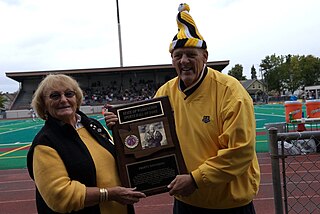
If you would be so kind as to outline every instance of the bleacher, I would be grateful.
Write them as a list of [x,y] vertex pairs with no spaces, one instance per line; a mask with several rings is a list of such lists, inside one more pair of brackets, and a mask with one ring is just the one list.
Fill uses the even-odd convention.
[[33,94],[34,93],[22,90],[18,92],[17,96],[12,104],[11,109],[19,110],[24,109],[30,109],[30,105],[32,98]]
[[[156,91],[160,84],[156,85],[153,80],[148,80],[140,79],[136,81],[129,80],[128,83],[117,83],[117,81],[111,81],[110,83],[104,82],[103,84],[99,82],[92,82],[91,87],[81,88],[83,89],[84,99],[82,105],[97,106],[104,105],[105,103],[116,104],[124,103],[142,100],[149,99],[153,97]],[[28,110],[32,107],[30,106],[34,90],[29,87],[29,90],[20,90],[11,106],[10,110]]]
[[[106,102],[116,103],[129,102],[137,100],[142,100],[151,98],[159,86],[176,76],[176,72],[174,68],[171,64],[164,64],[160,65],[129,66],[123,67],[97,68],[72,69],[64,70],[33,71],[25,72],[7,72],[6,76],[20,83],[21,91],[11,106],[10,110],[30,109],[30,105],[34,91],[36,90],[37,86],[46,75],[52,73],[60,73],[72,76],[78,81],[80,86],[84,92],[85,97],[83,105],[90,105],[95,106],[104,104]],[[223,61],[215,61],[207,62],[207,66],[208,66],[221,72],[229,63],[228,59]]]

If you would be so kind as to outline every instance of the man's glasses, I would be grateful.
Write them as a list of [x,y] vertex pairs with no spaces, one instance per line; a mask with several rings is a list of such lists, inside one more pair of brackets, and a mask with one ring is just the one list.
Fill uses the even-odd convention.
[[56,92],[52,92],[48,97],[51,99],[56,101],[61,99],[62,95],[63,95],[67,98],[73,98],[71,97],[75,96],[75,92],[73,91],[66,91],[62,93]]

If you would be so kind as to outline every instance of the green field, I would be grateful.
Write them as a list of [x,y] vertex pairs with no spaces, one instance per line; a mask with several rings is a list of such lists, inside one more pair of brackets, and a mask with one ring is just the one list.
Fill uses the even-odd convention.
[[[26,168],[26,155],[29,147],[34,137],[43,125],[44,121],[40,119],[34,121],[30,118],[31,119],[7,120],[0,120],[0,169]],[[268,145],[265,124],[270,123],[285,122],[285,110],[283,105],[279,104],[270,104],[266,105],[255,105],[256,129],[257,134],[256,141],[256,148],[257,152],[268,152]],[[89,116],[99,120],[103,125],[104,123],[102,115],[91,115]]]

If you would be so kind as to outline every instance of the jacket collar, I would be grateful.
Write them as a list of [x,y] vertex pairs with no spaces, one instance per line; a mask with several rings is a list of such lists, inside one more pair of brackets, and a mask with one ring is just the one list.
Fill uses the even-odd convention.
[[179,90],[183,92],[186,96],[185,99],[191,95],[201,84],[206,76],[208,72],[208,69],[205,63],[204,66],[199,78],[193,85],[187,88],[184,84],[182,80],[179,79]]

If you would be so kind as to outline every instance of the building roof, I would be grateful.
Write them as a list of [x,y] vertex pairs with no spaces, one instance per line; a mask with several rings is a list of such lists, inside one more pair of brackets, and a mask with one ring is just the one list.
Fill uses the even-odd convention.
[[[21,82],[25,79],[27,79],[41,76],[45,76],[50,73],[60,73],[72,75],[72,74],[77,75],[84,75],[100,73],[113,73],[126,72],[133,71],[131,72],[140,71],[149,71],[160,70],[158,71],[165,70],[174,70],[173,66],[170,64],[163,64],[161,65],[156,65],[134,66],[117,67],[101,68],[95,68],[79,69],[57,70],[32,71],[9,72],[6,72],[6,76],[16,81]],[[226,60],[222,61],[215,61],[207,62],[207,66],[217,70],[221,72],[229,63],[229,60]]]
[[247,89],[253,84],[253,83],[258,82],[263,85],[265,84],[261,81],[256,79],[251,79],[249,80],[241,80],[240,82],[246,90]]
[[255,81],[255,79],[251,79],[249,80],[241,80],[240,82],[246,90],[247,89],[251,86],[250,85]]

